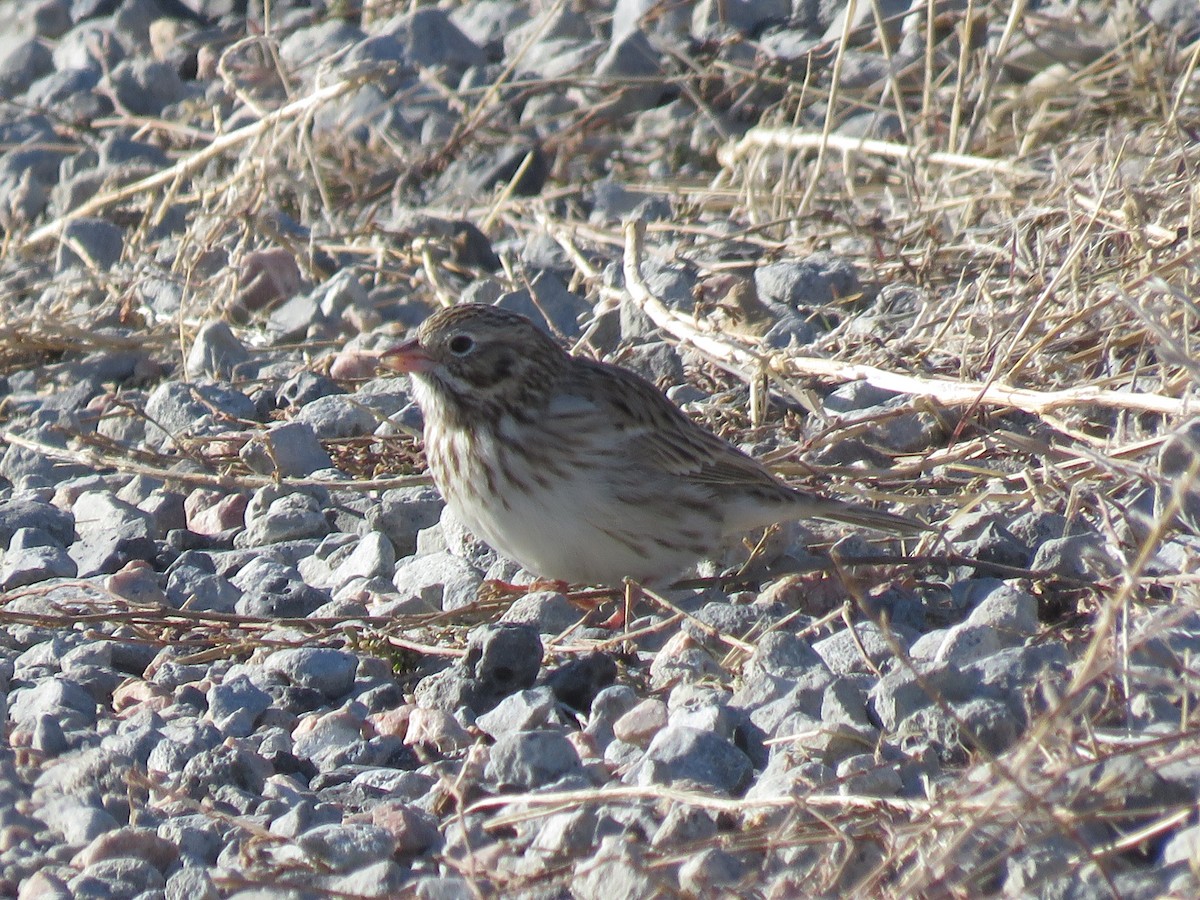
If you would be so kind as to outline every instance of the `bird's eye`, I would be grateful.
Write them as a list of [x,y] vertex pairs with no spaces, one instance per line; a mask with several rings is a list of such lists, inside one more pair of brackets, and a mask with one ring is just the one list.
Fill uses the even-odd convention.
[[470,352],[475,346],[475,340],[466,334],[460,334],[453,337],[448,344],[449,350],[454,354],[458,356],[463,356]]

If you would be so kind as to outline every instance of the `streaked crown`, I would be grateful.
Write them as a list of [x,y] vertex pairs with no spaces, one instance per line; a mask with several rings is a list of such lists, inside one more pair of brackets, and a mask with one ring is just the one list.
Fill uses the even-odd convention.
[[443,401],[466,407],[529,405],[550,391],[570,363],[570,357],[550,336],[524,315],[482,304],[463,304],[440,311],[426,320],[418,330],[417,343],[433,364],[418,375]]

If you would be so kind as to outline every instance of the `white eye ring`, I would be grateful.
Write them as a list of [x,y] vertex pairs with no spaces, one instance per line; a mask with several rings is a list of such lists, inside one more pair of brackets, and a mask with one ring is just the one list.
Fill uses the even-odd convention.
[[464,356],[471,352],[475,347],[475,340],[470,336],[466,334],[458,334],[451,338],[447,345],[450,352],[459,357]]

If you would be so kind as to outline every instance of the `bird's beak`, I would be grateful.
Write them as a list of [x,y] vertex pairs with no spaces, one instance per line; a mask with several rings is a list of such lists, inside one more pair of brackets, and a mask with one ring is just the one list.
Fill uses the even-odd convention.
[[379,359],[382,366],[393,371],[404,373],[418,373],[428,371],[434,367],[434,362],[415,337],[397,346],[384,350]]

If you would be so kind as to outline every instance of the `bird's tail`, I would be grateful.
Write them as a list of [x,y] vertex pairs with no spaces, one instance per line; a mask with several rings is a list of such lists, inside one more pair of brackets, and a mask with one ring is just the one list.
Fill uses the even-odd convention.
[[806,497],[806,516],[852,525],[869,528],[885,533],[914,534],[932,530],[930,526],[916,519],[890,513],[855,503],[823,497]]

